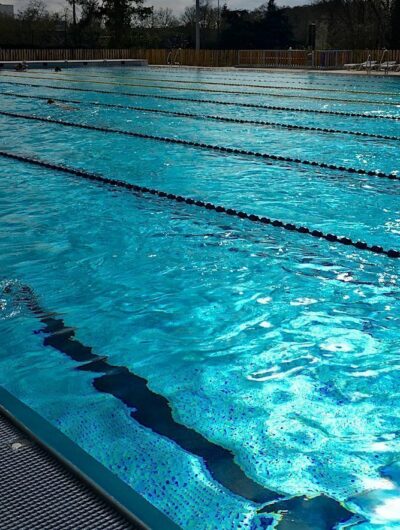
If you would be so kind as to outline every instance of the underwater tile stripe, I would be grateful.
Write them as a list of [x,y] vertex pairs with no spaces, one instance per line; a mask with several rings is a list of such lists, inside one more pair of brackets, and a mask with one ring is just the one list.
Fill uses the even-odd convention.
[[331,242],[354,247],[360,250],[368,251],[377,254],[386,255],[387,257],[396,259],[400,258],[400,251],[393,249],[385,249],[381,246],[377,245],[370,245],[362,241],[354,241],[350,238],[338,236],[330,233],[326,234],[318,230],[313,230],[304,226],[299,226],[263,216],[256,215],[214,204],[137,185],[91,173],[84,170],[73,168],[67,166],[55,164],[34,158],[3,151],[0,151],[0,156],[19,161],[70,174],[82,178],[125,189],[136,193],[147,194],[174,201],[178,203],[184,203],[238,218],[271,226],[289,231],[303,234],[307,234],[313,237]]
[[[133,411],[129,415],[142,426],[174,442],[184,450],[201,458],[213,479],[233,493],[261,505],[257,512],[261,526],[265,529],[294,530],[299,522],[306,528],[321,530],[336,528],[338,524],[351,523],[356,519],[358,523],[361,519],[337,501],[324,495],[309,499],[305,497],[287,497],[265,488],[247,476],[236,462],[231,451],[208,440],[199,433],[175,421],[168,400],[150,389],[147,380],[135,374],[123,366],[112,365],[105,356],[96,355],[91,348],[77,340],[74,328],[68,327],[58,313],[46,311],[40,304],[32,288],[27,285],[19,285],[17,292],[13,293],[17,300],[25,305],[32,314],[45,326],[40,332],[44,336],[43,345],[55,349],[80,364],[76,369],[101,375],[93,379],[92,384],[96,390],[113,396]],[[9,294],[14,286],[7,285],[2,289]],[[264,513],[270,517],[263,518]]]
[[[257,88],[267,89],[288,90],[309,91],[317,91],[340,93],[346,93],[357,94],[395,96],[399,97],[400,95],[398,92],[375,92],[360,90],[329,89],[322,89],[319,87],[291,87],[279,85],[260,85],[241,83],[230,83],[202,80],[204,81],[191,80],[186,77],[185,80],[175,79],[167,79],[163,78],[162,82],[185,84],[212,85]],[[162,81],[155,77],[131,76],[124,75],[123,80],[132,79],[136,80],[141,79],[148,81]],[[92,74],[84,73],[85,77],[90,78],[99,78],[104,79],[104,75]],[[70,74],[57,72],[57,76],[62,76],[67,79],[70,78]],[[254,91],[249,93],[257,95]],[[269,94],[260,94],[264,96]],[[399,102],[393,104],[400,104],[400,100]]]
[[[270,97],[281,98],[286,98],[308,100],[328,101],[340,103],[351,103],[356,104],[360,102],[355,99],[344,99],[316,96],[309,96],[289,94],[264,93],[258,92],[235,91],[185,87],[150,85],[139,83],[130,83],[107,81],[100,81],[80,79],[69,77],[67,79],[60,77],[33,76],[24,74],[23,78],[29,79],[53,81],[68,81],[72,83],[91,83],[103,85],[157,89],[176,91],[185,91],[235,95],[246,95]],[[400,102],[372,101],[363,100],[362,103],[383,106],[398,106]],[[21,78],[19,74],[6,74],[10,77]]]
[[379,171],[360,169],[321,162],[307,160],[261,152],[208,144],[171,137],[167,137],[159,136],[113,128],[70,122],[32,115],[0,111],[0,115],[19,119],[23,119],[59,125],[68,127],[72,127],[112,134],[119,134],[141,139],[145,139],[162,142],[215,151],[235,155],[257,157],[266,160],[271,160],[279,162],[285,162],[316,167],[348,173],[400,181],[400,176],[393,173],[387,173]]
[[24,83],[16,81],[7,81],[1,80],[0,84],[14,85],[41,88],[47,88],[57,90],[64,90],[88,93],[109,94],[115,96],[120,96],[135,97],[176,101],[204,104],[209,104],[238,107],[290,112],[295,112],[316,114],[374,119],[393,120],[400,121],[400,116],[368,114],[329,110],[307,109],[292,107],[267,105],[263,104],[231,102],[227,101],[187,98],[172,96],[152,94],[125,92],[118,92],[95,89],[87,89],[76,87],[72,87],[56,85],[50,85],[30,83]]
[[75,338],[75,330],[64,323],[63,319],[53,312],[49,313],[41,307],[32,289],[24,284],[21,288],[20,301],[24,302],[32,313],[47,327],[41,331],[45,336],[43,342],[44,346],[50,346],[79,363],[79,370],[102,374],[93,380],[93,385],[98,391],[112,395],[132,410],[131,417],[143,426],[150,429],[154,432],[173,441],[187,452],[202,458],[212,477],[231,492],[255,503],[264,505],[282,499],[282,495],[266,488],[249,478],[234,460],[234,454],[229,450],[210,441],[197,432],[174,420],[171,407],[167,399],[151,390],[148,386],[147,380],[133,373],[125,367],[110,364],[106,357],[93,353],[92,348],[84,345]]
[[[232,118],[216,115],[202,115],[190,113],[149,108],[117,104],[97,102],[90,102],[79,100],[73,100],[57,98],[55,101],[65,103],[71,103],[79,105],[89,105],[101,107],[131,110],[150,113],[160,114],[197,119],[211,120],[229,123],[281,128],[291,130],[302,130],[306,131],[330,134],[341,134],[348,135],[393,141],[400,141],[400,136],[394,136],[354,131],[347,131],[345,130],[288,124],[258,120],[247,120],[236,118]],[[0,92],[0,96],[6,96],[10,97],[43,100],[47,101],[52,98],[49,96],[39,96],[24,94],[20,94],[4,92]]]

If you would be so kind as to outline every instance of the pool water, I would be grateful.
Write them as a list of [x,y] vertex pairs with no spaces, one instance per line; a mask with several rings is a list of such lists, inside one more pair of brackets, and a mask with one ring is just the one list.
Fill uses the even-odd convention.
[[[162,198],[84,180],[63,172],[0,156],[0,384],[51,422],[186,530],[330,529],[387,530],[400,528],[400,415],[399,260],[385,256]],[[400,229],[399,182],[375,176],[232,153],[63,125],[57,120],[204,143],[399,175],[400,117],[400,78],[272,72],[141,68],[85,68],[54,73],[46,70],[0,73],[0,111],[19,114],[18,118],[0,114],[1,151],[66,165],[138,185],[189,197],[398,250]],[[269,121],[273,126],[208,119],[210,115],[247,121]],[[281,127],[284,125],[339,130],[335,133]],[[45,103],[48,98],[70,102],[71,109]],[[155,110],[196,115],[191,117],[151,112]],[[244,106],[248,104],[281,107],[277,110]],[[28,116],[49,118],[52,122],[29,120]]]

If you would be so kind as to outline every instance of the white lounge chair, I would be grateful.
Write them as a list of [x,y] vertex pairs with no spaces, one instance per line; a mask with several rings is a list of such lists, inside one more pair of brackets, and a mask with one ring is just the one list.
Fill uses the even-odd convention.
[[395,70],[397,66],[398,66],[396,61],[385,61],[379,65],[379,70],[383,71],[386,70]]
[[344,68],[349,70],[352,69],[356,69],[360,67],[361,65],[361,63],[346,63],[348,64],[344,64]]
[[362,63],[361,63],[358,69],[360,70],[367,69],[371,69],[375,68],[378,63],[378,61],[377,61],[368,60]]

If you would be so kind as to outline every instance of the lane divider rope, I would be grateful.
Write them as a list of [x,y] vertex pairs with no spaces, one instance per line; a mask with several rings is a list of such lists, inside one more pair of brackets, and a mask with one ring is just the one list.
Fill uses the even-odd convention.
[[[350,90],[327,88],[322,89],[319,87],[291,87],[279,85],[262,85],[235,83],[231,83],[202,80],[204,81],[190,80],[186,78],[185,80],[175,79],[162,79],[163,83],[193,84],[198,85],[209,85],[254,88],[284,90],[312,91],[317,92],[327,92],[372,95],[377,96],[381,95],[390,97],[391,96],[399,96],[399,93],[391,92],[374,92],[362,90]],[[160,79],[153,77],[143,77],[142,75],[128,76],[130,77],[124,75],[122,79],[125,80],[141,80],[158,82]],[[104,79],[104,75],[91,74],[85,73],[85,78],[99,78]],[[65,81],[71,77],[69,73],[57,73],[58,76],[61,75]],[[390,102],[393,104],[400,105],[400,101],[398,102]],[[364,100],[361,101],[353,100],[357,103],[364,102]],[[76,77],[74,79],[80,79],[82,78]],[[258,94],[256,93],[250,92],[250,94]]]
[[78,87],[59,86],[40,84],[16,82],[12,81],[0,81],[0,84],[16,85],[21,86],[41,88],[46,88],[56,90],[65,90],[75,92],[107,94],[115,96],[121,96],[147,98],[193,103],[208,104],[258,109],[278,111],[307,113],[316,114],[373,119],[393,120],[400,121],[400,116],[387,115],[365,114],[350,112],[328,110],[310,109],[305,109],[293,107],[267,105],[262,104],[235,102],[189,98],[161,95],[140,93],[122,92],[117,92],[95,89],[86,89]]
[[376,254],[385,255],[390,258],[396,259],[400,258],[400,251],[393,249],[385,249],[379,245],[371,245],[362,241],[355,241],[347,237],[343,237],[302,226],[263,216],[256,215],[215,204],[154,189],[129,183],[121,180],[106,177],[80,169],[58,164],[48,162],[38,159],[12,153],[5,151],[0,151],[0,156],[10,159],[73,175],[88,180],[97,182],[141,194],[148,194],[179,203],[183,203],[237,218],[261,224],[268,225],[288,231],[305,234],[318,239],[323,239],[332,243],[338,243],[347,246],[351,246],[360,250],[368,251]]
[[[258,72],[265,79],[257,78],[248,79],[252,82],[264,82],[266,77],[273,77],[279,81],[277,78],[284,78],[285,83],[297,86],[300,85],[310,86],[310,81],[293,81],[287,80],[287,73],[278,73],[278,72],[270,70],[266,72]],[[226,77],[224,71],[220,74],[214,71],[211,71],[207,69],[204,70],[199,68],[199,69],[203,75],[214,76],[215,80],[219,77],[227,80],[240,81],[244,80],[241,74],[234,76],[230,75]],[[341,87],[345,86],[345,83],[325,83],[318,80],[318,87]],[[376,86],[382,89],[382,84],[374,81],[369,77],[368,82],[368,86]],[[174,76],[187,79],[187,75],[177,73],[172,68],[169,73],[173,73]],[[336,73],[335,76],[347,77],[346,82],[351,83],[351,74],[340,74]],[[151,65],[150,69],[166,70],[166,68],[158,65]],[[292,69],[289,74],[302,75],[302,73]],[[321,72],[316,71],[311,73],[321,76]],[[193,69],[186,69],[185,67],[181,67],[182,70],[188,70],[193,72]],[[387,75],[384,78],[382,74],[381,79],[387,79]],[[138,74],[142,74],[142,70],[137,72]],[[361,79],[365,80],[365,77],[362,77],[357,80]]]
[[[355,99],[340,99],[327,97],[313,96],[308,96],[291,94],[261,93],[257,92],[220,90],[201,88],[195,88],[153,85],[149,85],[138,83],[121,83],[109,81],[99,81],[79,79],[69,77],[68,81],[72,83],[84,83],[116,86],[145,88],[165,90],[176,91],[183,91],[198,92],[233,95],[275,97],[280,98],[302,99],[324,101],[329,101],[339,103],[344,103],[361,104]],[[30,79],[52,81],[61,81],[65,82],[66,78],[43,76],[32,76],[24,74],[22,78]],[[382,101],[370,101],[364,100],[360,103],[383,106],[399,106],[400,102],[398,103]],[[20,74],[7,74],[8,77],[21,78]]]
[[105,133],[119,134],[141,139],[145,139],[197,148],[227,153],[235,155],[257,157],[266,160],[271,160],[279,162],[287,162],[296,164],[305,165],[336,171],[400,181],[400,176],[392,173],[387,173],[379,171],[360,169],[314,161],[254,151],[203,143],[171,137],[158,136],[149,134],[106,127],[78,123],[31,115],[0,111],[0,115],[19,119],[23,119],[89,130]]
[[[379,139],[393,141],[400,141],[400,136],[393,136],[374,133],[370,133],[355,131],[349,131],[337,129],[315,127],[281,123],[259,120],[246,120],[238,118],[232,118],[216,115],[200,115],[191,113],[172,111],[161,109],[152,109],[143,107],[97,102],[88,102],[77,100],[61,99],[57,98],[56,102],[69,103],[80,105],[90,105],[108,108],[124,109],[159,114],[198,119],[205,119],[229,123],[261,126],[281,128],[292,130],[302,130],[323,133],[351,135],[361,137]],[[48,101],[49,96],[39,96],[2,92],[0,92],[0,95],[21,98],[43,100]]]

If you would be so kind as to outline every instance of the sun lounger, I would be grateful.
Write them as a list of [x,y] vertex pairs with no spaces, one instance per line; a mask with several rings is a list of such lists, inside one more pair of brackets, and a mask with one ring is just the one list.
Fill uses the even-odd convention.
[[381,70],[393,70],[398,66],[396,62],[397,61],[386,61],[380,64],[378,69]]
[[361,63],[346,63],[348,64],[344,64],[344,68],[347,69],[354,69],[359,67]]
[[375,68],[378,63],[377,61],[368,60],[362,63],[361,63],[358,69],[360,70],[367,69],[371,69]]

